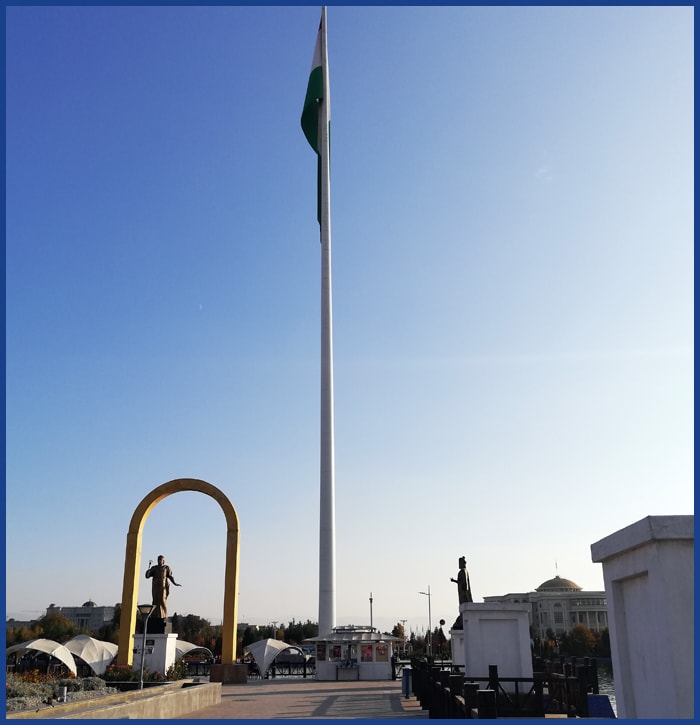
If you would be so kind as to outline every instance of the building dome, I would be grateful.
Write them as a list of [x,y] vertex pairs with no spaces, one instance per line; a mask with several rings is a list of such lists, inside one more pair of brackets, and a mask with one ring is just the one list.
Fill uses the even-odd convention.
[[539,592],[554,591],[580,591],[583,589],[579,585],[572,581],[565,578],[562,578],[557,575],[553,578],[542,583],[535,591]]
[[91,600],[89,600],[83,604],[82,607],[95,607],[97,606],[96,603]]

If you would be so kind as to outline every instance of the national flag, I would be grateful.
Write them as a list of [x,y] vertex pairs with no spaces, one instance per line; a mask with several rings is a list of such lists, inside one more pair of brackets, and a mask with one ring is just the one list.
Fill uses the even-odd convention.
[[323,17],[318,31],[301,119],[301,126],[305,136],[318,157],[317,182],[317,219],[321,224],[321,157],[319,139],[319,105],[324,97],[324,88],[322,46],[322,31]]
[[322,35],[322,25],[320,23],[306,93],[301,119],[301,127],[309,143],[316,153],[320,155],[318,134],[319,126],[319,117],[318,106],[324,95],[323,80],[323,70],[321,46]]

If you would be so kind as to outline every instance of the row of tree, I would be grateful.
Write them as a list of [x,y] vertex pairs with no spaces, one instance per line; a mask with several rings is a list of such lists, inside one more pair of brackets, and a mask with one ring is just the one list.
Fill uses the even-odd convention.
[[[63,643],[78,634],[87,634],[100,640],[118,643],[121,607],[117,604],[112,620],[95,631],[80,631],[69,619],[58,613],[48,614],[27,625],[19,627],[6,626],[6,647],[33,639],[44,638]],[[238,631],[237,647],[239,651],[252,643],[261,639],[272,638],[299,645],[306,639],[318,635],[318,624],[310,621],[298,622],[293,619],[287,624],[260,626],[249,625]],[[210,649],[216,655],[220,655],[222,647],[222,625],[212,625],[208,620],[193,614],[181,615],[174,613],[171,618],[172,632],[182,640]],[[142,620],[137,617],[136,630],[142,632]]]
[[[544,638],[532,638],[532,648],[535,655],[548,659],[558,656],[590,657],[611,658],[609,630],[607,628],[601,631],[594,631],[580,624],[564,634],[556,634],[552,629],[548,629]],[[429,635],[417,636],[412,632],[408,640],[404,640],[404,631],[402,626],[399,622],[390,633],[401,639],[406,655],[422,657],[428,654],[428,645]],[[449,658],[451,654],[450,642],[444,634],[443,626],[433,628],[431,644],[432,655],[439,658]]]
[[546,658],[558,655],[580,657],[596,657],[609,658],[611,654],[609,632],[607,628],[601,631],[593,631],[583,625],[577,624],[570,631],[556,636],[551,629],[547,631],[545,638],[534,642],[535,653]]
[[[533,653],[548,659],[555,656],[587,656],[610,658],[610,641],[608,629],[596,633],[582,625],[576,625],[569,632],[557,635],[554,631],[548,630],[544,638],[533,638]],[[238,631],[237,650],[242,652],[244,648],[256,641],[269,638],[281,640],[290,644],[301,645],[304,640],[318,635],[318,624],[309,620],[298,622],[293,619],[287,624],[273,624],[261,626],[249,625]],[[38,638],[46,638],[63,643],[80,633],[77,627],[61,614],[48,614],[27,626],[6,628],[6,646]],[[172,630],[180,639],[209,649],[216,655],[220,655],[222,646],[222,627],[196,615],[180,615],[176,613],[171,616]],[[400,639],[402,643],[398,648],[403,654],[420,657],[427,654],[429,635],[419,636],[412,632],[407,640],[403,625],[397,622],[390,634]],[[83,632],[100,640],[118,643],[120,615],[120,605],[116,606],[113,619],[95,632]],[[432,631],[432,654],[437,657],[450,658],[449,642],[440,626]]]
[[[64,616],[58,613],[47,614],[35,621],[20,627],[6,627],[6,647],[33,639],[44,638],[53,640],[62,643],[81,633],[77,626]],[[99,639],[117,643],[119,623],[119,612],[117,611],[112,622],[108,623],[95,632],[83,632]]]

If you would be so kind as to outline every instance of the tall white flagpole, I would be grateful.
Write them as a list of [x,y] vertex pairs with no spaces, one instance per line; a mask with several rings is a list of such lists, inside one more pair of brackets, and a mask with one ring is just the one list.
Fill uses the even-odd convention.
[[333,382],[332,297],[331,270],[330,193],[330,145],[329,141],[330,109],[330,96],[327,47],[326,7],[323,5],[321,24],[321,50],[323,73],[323,98],[319,105],[320,203],[320,226],[322,265],[321,274],[321,376],[320,527],[319,584],[319,635],[329,634],[336,625],[335,520],[334,422]]

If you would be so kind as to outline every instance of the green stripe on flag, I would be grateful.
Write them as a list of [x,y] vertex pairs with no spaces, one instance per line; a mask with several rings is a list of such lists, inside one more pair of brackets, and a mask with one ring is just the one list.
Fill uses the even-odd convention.
[[301,126],[307,140],[316,153],[319,154],[319,141],[318,137],[319,123],[319,101],[323,99],[323,73],[321,65],[313,68],[310,74],[301,119]]

